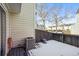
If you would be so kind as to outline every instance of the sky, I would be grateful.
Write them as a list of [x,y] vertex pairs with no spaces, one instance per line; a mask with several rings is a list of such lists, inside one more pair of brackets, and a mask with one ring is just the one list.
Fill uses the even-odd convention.
[[[53,6],[58,7],[60,7],[64,10],[60,13],[63,14],[65,13],[63,12],[67,9],[71,10],[72,14],[74,15],[79,7],[79,3],[50,3],[46,4],[46,7],[49,8]],[[49,10],[49,12],[50,12],[50,11]]]
[[[75,18],[77,10],[79,7],[79,3],[46,3],[45,5],[45,9],[49,12],[47,13],[51,13],[50,8],[53,7],[59,7],[63,9],[60,11],[59,10],[59,15],[62,16],[64,16],[66,11],[69,10],[70,11],[69,14],[73,17],[69,19],[65,19],[64,18],[63,23],[74,23],[78,20]],[[51,25],[50,22],[47,21],[46,24],[46,26],[50,26]],[[39,19],[41,18],[37,16],[37,19]],[[48,20],[50,20],[50,16],[49,15]],[[38,21],[38,23],[42,23],[40,22]]]

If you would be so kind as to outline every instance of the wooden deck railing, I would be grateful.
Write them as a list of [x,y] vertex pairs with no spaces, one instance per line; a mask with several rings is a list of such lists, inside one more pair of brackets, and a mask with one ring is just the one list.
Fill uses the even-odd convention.
[[79,36],[78,35],[74,35],[62,34],[52,33],[53,37],[52,39],[55,40],[65,43],[75,46],[79,47]]
[[35,36],[36,42],[40,42],[42,38],[43,39],[51,40],[49,39],[54,40],[61,42],[72,45],[78,47],[79,47],[79,35],[73,35],[65,34],[57,33],[53,33],[41,30],[37,30],[36,28],[35,32]]

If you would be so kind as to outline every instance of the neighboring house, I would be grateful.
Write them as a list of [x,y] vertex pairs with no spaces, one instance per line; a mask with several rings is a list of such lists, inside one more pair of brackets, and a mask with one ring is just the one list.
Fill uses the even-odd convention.
[[[0,24],[1,24],[0,29],[0,51],[2,48],[3,52],[3,55],[6,55],[8,51],[7,41],[9,37],[11,37],[13,41],[13,47],[18,47],[16,46],[23,43],[22,40],[27,37],[32,36],[30,37],[34,37],[34,33],[35,35],[34,30],[34,24],[35,26],[34,21],[34,4],[30,3],[29,4],[27,3],[25,4],[24,2],[23,4],[17,3],[13,4],[15,3],[12,3],[8,4],[10,3],[3,4],[5,3],[0,3],[0,10],[2,9],[4,12],[0,11]],[[2,33],[2,27],[4,29]],[[3,16],[1,15],[4,14]],[[4,19],[3,21],[1,20]],[[2,37],[3,35],[3,39]],[[1,54],[1,50],[0,52]],[[2,17],[4,18],[1,18]]]
[[76,15],[76,19],[77,19],[76,23],[72,26],[71,33],[72,34],[74,34],[79,35],[79,10],[78,8]]
[[[73,26],[73,24],[66,24],[62,25],[59,25],[57,28],[57,33],[62,33],[67,34],[71,34],[71,26]],[[46,29],[51,32],[55,32],[56,34],[56,26],[51,26]]]
[[36,29],[45,30],[43,25],[37,25]]

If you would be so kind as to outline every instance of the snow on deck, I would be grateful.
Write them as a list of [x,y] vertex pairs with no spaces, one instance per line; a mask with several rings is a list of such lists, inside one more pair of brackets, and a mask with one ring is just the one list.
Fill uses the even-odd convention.
[[47,44],[42,43],[38,43],[40,44],[40,47],[36,49],[33,49],[29,51],[32,56],[79,56],[79,48],[74,46],[63,43],[53,40],[49,40],[48,42],[47,40]]

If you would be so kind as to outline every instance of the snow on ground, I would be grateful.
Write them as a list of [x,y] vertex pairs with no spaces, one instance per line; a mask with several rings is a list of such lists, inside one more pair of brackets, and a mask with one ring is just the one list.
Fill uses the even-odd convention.
[[38,43],[40,44],[40,47],[36,49],[33,49],[29,51],[32,56],[79,56],[79,48],[77,47],[72,46],[67,44],[56,41],[52,40],[47,41],[47,44],[42,43]]

